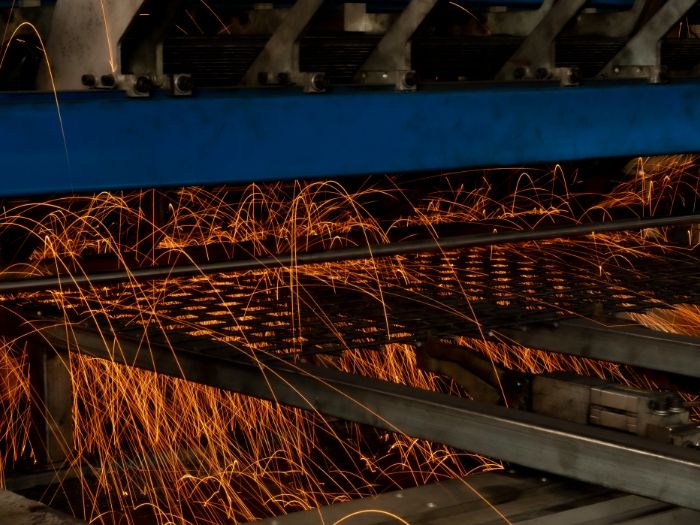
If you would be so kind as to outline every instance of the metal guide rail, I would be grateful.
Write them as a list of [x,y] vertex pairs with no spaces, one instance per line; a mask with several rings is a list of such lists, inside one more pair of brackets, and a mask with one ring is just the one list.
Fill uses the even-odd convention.
[[[4,305],[21,310],[30,318],[40,315],[65,315],[67,320],[77,322],[99,313],[123,334],[146,332],[152,341],[178,344],[181,338],[194,348],[231,350],[239,345],[269,354],[333,353],[352,348],[377,348],[388,343],[413,343],[433,334],[443,337],[483,337],[500,330],[517,339],[518,326],[540,325],[580,316],[603,320],[617,313],[639,311],[681,303],[700,304],[700,265],[695,251],[652,251],[643,256],[610,257],[622,247],[610,252],[590,241],[571,241],[512,246],[476,247],[437,254],[419,253],[390,258],[288,269],[249,271],[90,287],[50,292],[32,292],[5,296]],[[692,361],[693,345],[686,345],[687,363]]]
[[506,473],[496,472],[472,475],[465,479],[450,480],[400,491],[392,491],[370,498],[338,503],[312,510],[299,512],[255,522],[259,525],[324,525],[336,522],[353,514],[366,525],[396,525],[398,516],[410,523],[431,523],[435,524],[466,523],[473,525],[492,525],[497,523],[494,511],[486,505],[480,496],[491,502],[513,525],[582,525],[592,523],[650,525],[693,524],[700,520],[700,514],[695,511],[669,506],[660,502],[554,477],[510,470]]
[[[175,345],[143,344],[143,339],[115,332],[105,325],[99,330],[78,326],[64,327],[61,320],[48,319],[35,325],[43,337],[56,347],[260,398],[433,441],[546,471],[700,510],[700,503],[696,497],[700,481],[700,451],[691,447],[699,436],[696,428],[690,448],[671,444],[666,436],[656,440],[550,416],[546,409],[539,413],[513,409],[419,389],[305,364],[291,364],[279,361],[265,364],[253,359],[208,351],[201,353],[191,341],[182,341]],[[641,418],[649,428],[669,419],[645,408],[623,416],[637,420]],[[611,410],[618,406],[605,400],[590,408]],[[596,392],[614,393],[611,389],[598,386]],[[628,399],[644,401],[646,397],[636,394]]]

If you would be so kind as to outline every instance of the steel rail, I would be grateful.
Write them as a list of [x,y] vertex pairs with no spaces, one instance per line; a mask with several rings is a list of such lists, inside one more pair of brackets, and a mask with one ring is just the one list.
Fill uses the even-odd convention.
[[614,362],[698,378],[700,374],[700,339],[696,337],[659,332],[629,321],[618,321],[616,326],[585,319],[570,319],[559,321],[554,325],[529,325],[518,328],[500,328],[494,331],[494,336],[503,335],[505,341],[552,352]]
[[258,270],[334,262],[404,255],[420,252],[434,252],[454,249],[510,243],[519,243],[556,238],[574,238],[592,234],[660,227],[675,226],[700,222],[700,214],[640,219],[626,219],[600,223],[568,225],[524,231],[511,231],[451,236],[442,238],[413,240],[313,252],[263,257],[259,258],[172,266],[161,266],[79,275],[56,276],[0,281],[0,293],[7,293],[103,285],[121,282],[162,279],[197,275]]
[[174,349],[140,343],[109,332],[64,325],[62,320],[53,325],[36,325],[37,331],[56,347],[259,398],[437,442],[541,470],[695,509],[700,510],[700,451],[655,442],[635,436],[456,397],[323,368],[285,363],[266,365],[246,359],[232,349],[210,354],[189,350],[182,343]]

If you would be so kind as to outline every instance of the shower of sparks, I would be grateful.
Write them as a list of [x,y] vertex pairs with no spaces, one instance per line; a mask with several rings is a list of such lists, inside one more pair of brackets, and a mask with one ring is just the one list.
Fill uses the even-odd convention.
[[[72,353],[69,360],[74,396],[74,445],[66,462],[78,472],[83,497],[71,511],[95,523],[138,523],[145,515],[161,524],[243,522],[318,506],[501,467],[491,459],[406,436],[399,431],[390,433]],[[692,157],[668,157],[631,163],[628,178],[607,195],[577,193],[575,176],[565,177],[559,167],[550,173],[522,173],[510,194],[494,189],[500,172],[487,173],[476,187],[455,186],[456,174],[429,181],[434,191],[417,195],[392,179],[351,191],[336,182],[295,182],[232,188],[107,193],[9,205],[0,215],[0,230],[26,258],[7,263],[2,277],[91,274],[106,263],[126,270],[140,266],[183,264],[219,257],[248,258],[391,242],[398,235],[419,230],[437,236],[445,224],[466,224],[524,230],[548,225],[609,219],[622,212],[646,216],[668,213],[676,206],[694,210],[699,171]],[[653,383],[624,366],[543,352],[485,339],[476,306],[487,293],[496,305],[507,308],[515,294],[529,296],[528,281],[538,270],[529,256],[580,266],[594,283],[605,287],[614,268],[634,269],[637,261],[659,251],[691,249],[667,246],[667,230],[592,235],[575,241],[556,240],[472,249],[461,254],[476,264],[469,281],[454,253],[447,252],[426,258],[401,256],[192,277],[17,294],[0,298],[2,308],[30,304],[68,323],[89,319],[144,331],[143,352],[152,333],[166,341],[175,334],[206,338],[263,361],[272,355],[311,360],[316,364],[425,389],[468,396],[454,381],[418,368],[413,346],[404,342],[387,343],[373,350],[342,340],[342,329],[328,308],[336,290],[349,290],[384,311],[385,321],[365,328],[368,342],[378,329],[401,341],[402,328],[393,325],[386,307],[393,289],[419,290],[425,282],[472,305],[459,312],[445,303],[444,310],[474,328],[473,336],[458,339],[467,351],[479,352],[505,368],[536,373],[566,370],[654,388]],[[0,400],[6,415],[0,426],[0,455],[6,469],[35,459],[28,440],[30,389],[24,347],[9,335],[0,349]],[[332,354],[304,355],[309,310],[326,331],[337,336]],[[684,306],[672,317],[637,316],[646,324],[673,330],[697,330],[698,311]],[[555,309],[572,283],[553,275],[552,294],[529,307]],[[476,262],[489,260],[496,283],[492,289],[478,288],[477,280],[486,275]],[[273,298],[278,306],[265,312],[264,328],[250,328],[260,315],[262,297]],[[506,258],[514,253],[521,257],[517,287]],[[441,295],[423,297],[427,307],[440,307]],[[393,216],[376,212],[387,207],[402,210]],[[278,343],[274,348],[264,341],[275,336]]]

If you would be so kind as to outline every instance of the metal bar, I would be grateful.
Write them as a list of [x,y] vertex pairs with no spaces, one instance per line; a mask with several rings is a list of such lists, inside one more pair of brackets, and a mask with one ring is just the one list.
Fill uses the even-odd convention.
[[700,222],[700,215],[681,216],[641,219],[627,219],[604,223],[582,224],[532,230],[468,235],[390,243],[305,253],[282,255],[243,260],[235,260],[187,265],[151,267],[83,275],[56,276],[7,281],[0,281],[0,293],[6,293],[57,288],[69,288],[139,280],[180,277],[184,276],[289,267],[311,264],[403,255],[419,252],[428,252],[507,243],[517,243],[554,238],[585,236],[591,234],[677,225]]
[[573,319],[558,322],[556,326],[524,326],[522,330],[512,329],[498,329],[496,335],[503,335],[508,341],[548,351],[615,362],[694,377],[700,377],[700,339],[689,336],[663,333],[630,323],[613,326],[584,319]]
[[68,356],[64,353],[58,353],[44,344],[33,342],[28,345],[30,378],[32,386],[32,426],[30,436],[39,463],[49,465],[63,462],[73,447],[73,424],[72,413],[73,401],[71,377],[67,362]]
[[555,67],[554,46],[554,40],[566,25],[585,4],[587,0],[567,0],[555,2],[546,12],[539,23],[525,39],[518,49],[502,67],[495,77],[499,80],[517,80],[527,78],[535,78],[543,80],[551,76]]
[[412,0],[385,34],[360,69],[357,79],[361,75],[361,71],[377,71],[406,70],[410,69],[410,55],[409,42],[414,32],[436,4],[437,0]]
[[[326,525],[336,523],[351,515],[361,515],[362,525],[398,525],[397,516],[412,524],[440,524],[499,525],[507,523],[515,525],[568,525],[617,524],[641,516],[652,518],[679,508],[665,503],[560,478],[545,479],[535,473],[529,478],[519,473],[488,472],[471,475],[464,479],[454,479],[350,501],[335,503],[316,509],[296,512],[246,524],[251,525]],[[480,495],[493,504],[509,521],[497,519],[493,509],[487,505]],[[696,511],[688,511],[689,523],[696,523],[700,516]],[[656,525],[671,525],[665,521],[650,521]]]
[[502,12],[490,10],[485,14],[487,26],[492,34],[496,35],[500,34],[515,35],[524,37],[530,34],[546,15],[550,10],[555,0],[544,0],[532,9],[517,9],[513,11],[506,10]]
[[286,74],[290,76],[290,81],[299,79],[293,78],[299,74],[299,66],[297,40],[325,0],[297,0],[273,35],[269,39],[264,48],[244,75],[243,81],[244,85],[257,85],[259,81],[259,75],[265,75],[265,82],[278,83],[268,75]]
[[601,35],[612,38],[619,38],[626,37],[632,33],[634,27],[642,13],[647,0],[635,0],[629,9],[623,11],[582,13],[577,18],[576,24],[572,28],[573,34],[582,35]]
[[396,93],[389,91],[336,91],[316,97],[290,90],[200,92],[194,97],[154,96],[148,99],[129,99],[118,93],[95,92],[74,94],[58,93],[70,162],[66,161],[63,140],[52,95],[0,94],[0,153],[3,169],[0,197],[164,186],[199,185],[457,168],[519,165],[543,162],[559,162],[595,157],[645,155],[700,151],[700,104],[700,80],[661,85],[599,84],[566,89],[551,85],[482,87],[461,90]]
[[700,510],[700,451],[653,442],[634,436],[436,393],[317,367],[282,364],[262,368],[259,363],[219,359],[187,351],[185,347],[177,349],[141,346],[137,343],[118,339],[115,335],[62,325],[36,327],[52,343],[70,350],[223,389],[238,392],[300,408],[426,439],[546,471]]
[[80,81],[83,74],[101,75],[121,72],[120,40],[142,5],[143,0],[104,0],[97,2],[91,0],[57,1],[52,15],[49,35],[46,46],[47,55],[50,59],[51,75],[45,66],[39,79],[40,88],[49,91],[55,86],[59,90],[77,90],[86,89]]
[[[644,26],[630,39],[622,50],[598,73],[601,78],[620,76],[629,76],[630,71],[625,71],[625,68],[660,67],[659,41],[697,2],[697,0],[667,0]],[[641,71],[636,73],[641,75]]]

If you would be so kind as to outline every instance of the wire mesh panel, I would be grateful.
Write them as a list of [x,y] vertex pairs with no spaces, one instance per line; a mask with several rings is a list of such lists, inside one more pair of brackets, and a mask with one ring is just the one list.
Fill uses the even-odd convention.
[[272,270],[221,274],[143,282],[132,282],[96,288],[57,292],[43,292],[3,298],[6,304],[25,310],[27,316],[35,317],[38,310],[63,315],[73,323],[97,318],[124,336],[172,346],[187,341],[188,348],[206,352],[241,350],[268,353],[328,353],[354,348],[377,348],[390,342],[413,343],[432,336],[480,336],[495,328],[546,322],[581,315],[591,317],[683,303],[700,303],[700,266],[696,252],[686,250],[682,252],[645,247],[643,252],[632,245],[600,246],[589,240],[471,248],[440,253],[420,253],[390,258],[342,262]]

